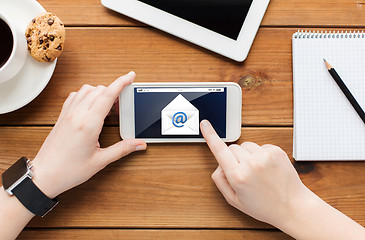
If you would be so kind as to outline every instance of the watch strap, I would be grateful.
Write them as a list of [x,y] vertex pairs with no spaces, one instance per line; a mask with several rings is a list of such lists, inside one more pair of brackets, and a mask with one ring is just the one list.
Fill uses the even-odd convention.
[[29,177],[26,177],[21,183],[12,190],[13,193],[24,206],[30,211],[34,214],[38,216],[44,216],[58,204],[57,198],[51,199],[44,194],[35,184]]

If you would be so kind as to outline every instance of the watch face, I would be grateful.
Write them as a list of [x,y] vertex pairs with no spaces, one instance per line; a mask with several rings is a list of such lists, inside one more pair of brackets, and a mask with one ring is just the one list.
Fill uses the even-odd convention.
[[27,163],[27,158],[25,157],[23,157],[20,159],[15,163],[8,169],[2,174],[2,183],[5,190],[12,186],[14,183],[28,172]]

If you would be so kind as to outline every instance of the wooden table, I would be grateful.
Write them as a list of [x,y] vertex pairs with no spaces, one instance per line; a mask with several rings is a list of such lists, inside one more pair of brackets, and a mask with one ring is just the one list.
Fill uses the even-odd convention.
[[[176,82],[181,81],[231,81],[239,83],[243,87],[242,136],[238,142],[253,141],[261,144],[270,143],[280,145],[291,157],[293,123],[291,35],[299,29],[322,30],[361,29],[365,27],[365,0],[306,0],[272,0],[247,60],[243,63],[237,63],[106,9],[101,5],[99,0],[39,0],[41,4],[49,11],[58,15],[66,25],[67,37],[64,54],[60,57],[53,77],[43,92],[29,105],[12,113],[0,116],[0,169],[1,173],[22,155],[33,158],[57,119],[63,102],[71,91],[77,91],[84,83],[107,85],[119,76],[133,69],[138,74],[136,81]],[[60,205],[43,219],[34,218],[19,238],[26,239],[218,239],[290,239],[288,236],[268,225],[259,222],[229,206],[216,188],[210,177],[217,164],[205,144],[150,144],[147,152],[134,154],[109,166],[86,183],[60,196]],[[307,162],[309,163],[294,163],[304,183],[326,201],[360,223],[365,226],[365,162]],[[120,140],[118,129],[118,117],[113,115],[107,118],[101,137],[102,146],[107,146]]]

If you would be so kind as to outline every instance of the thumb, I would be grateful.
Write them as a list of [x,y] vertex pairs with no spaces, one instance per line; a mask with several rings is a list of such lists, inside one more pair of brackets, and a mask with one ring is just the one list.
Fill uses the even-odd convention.
[[147,145],[143,140],[131,139],[128,139],[121,141],[103,149],[100,153],[100,157],[102,161],[106,163],[106,165],[119,159],[133,152],[137,151],[146,150],[147,146]]

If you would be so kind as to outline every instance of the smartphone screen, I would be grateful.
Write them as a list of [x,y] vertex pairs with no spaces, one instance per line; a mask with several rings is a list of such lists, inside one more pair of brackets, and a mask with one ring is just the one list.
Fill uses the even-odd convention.
[[200,87],[196,88],[190,87],[139,87],[134,88],[135,138],[202,138],[199,125],[203,119],[209,120],[215,129],[220,138],[226,138],[227,110],[227,87]]

